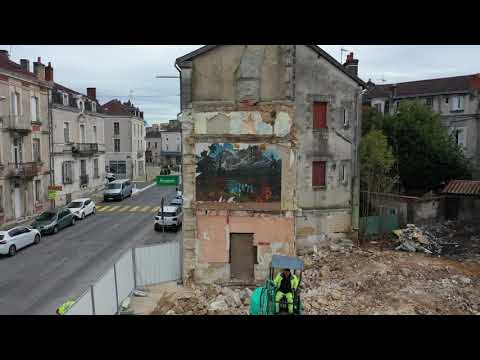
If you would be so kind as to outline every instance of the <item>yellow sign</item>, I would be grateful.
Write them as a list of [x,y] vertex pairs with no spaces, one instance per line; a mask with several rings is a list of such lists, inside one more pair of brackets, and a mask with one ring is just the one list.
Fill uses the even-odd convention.
[[53,190],[49,190],[48,193],[48,199],[51,200],[56,200],[58,196],[59,191]]

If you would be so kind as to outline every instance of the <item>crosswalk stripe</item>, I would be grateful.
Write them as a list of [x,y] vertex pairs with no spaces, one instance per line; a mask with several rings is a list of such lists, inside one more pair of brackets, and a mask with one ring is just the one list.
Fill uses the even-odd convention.
[[151,210],[151,206],[146,206],[144,207],[139,211],[144,212],[149,212]]
[[160,208],[158,207],[152,207],[151,212],[153,213],[157,213],[158,212]]
[[136,206],[134,207],[129,210],[130,212],[134,212],[138,210],[137,209],[140,207],[138,206]]
[[118,210],[118,212],[123,212],[130,208],[130,206],[122,206],[124,207],[120,207]]
[[97,207],[97,210],[100,211],[105,211],[107,209],[111,207],[112,206],[105,206],[101,207]]
[[109,212],[113,212],[117,210],[118,210],[119,206],[112,206],[110,209],[106,210],[103,211]]
[[101,206],[97,205],[96,208],[96,210],[99,210],[103,209],[104,206]]

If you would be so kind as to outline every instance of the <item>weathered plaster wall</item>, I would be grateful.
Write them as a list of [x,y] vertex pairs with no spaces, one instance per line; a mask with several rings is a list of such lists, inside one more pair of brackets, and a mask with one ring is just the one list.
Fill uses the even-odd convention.
[[[299,145],[297,187],[298,207],[303,210],[303,216],[297,215],[297,243],[300,248],[318,244],[337,233],[349,233],[355,225],[351,220],[358,215],[358,210],[354,205],[354,192],[358,191],[358,184],[355,175],[356,165],[356,148],[359,140],[357,128],[359,121],[359,108],[361,104],[358,100],[360,89],[359,85],[305,45],[298,45],[295,52],[295,125],[298,131],[298,141]],[[313,105],[314,101],[327,102],[327,129],[313,129]],[[313,188],[312,183],[312,161],[326,161],[326,186],[322,188]],[[341,165],[346,165],[347,181],[343,182],[340,176]],[[348,124],[344,126],[344,112],[346,108]]]

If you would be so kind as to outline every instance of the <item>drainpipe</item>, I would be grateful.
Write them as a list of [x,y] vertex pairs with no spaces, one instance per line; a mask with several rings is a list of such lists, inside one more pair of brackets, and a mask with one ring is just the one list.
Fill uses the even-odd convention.
[[[180,273],[178,284],[183,285],[184,281],[184,252],[183,235],[181,241],[179,240]],[[184,195],[184,191],[183,182],[184,176],[183,153],[183,135],[182,126],[180,122],[181,144],[181,180],[180,187],[183,195]],[[180,79],[179,83],[180,93],[180,111],[177,115],[177,120],[179,120],[179,116],[183,113],[182,100],[182,75],[181,70],[178,66],[176,61],[174,65],[179,73]],[[184,228],[182,225],[182,235],[184,230]]]

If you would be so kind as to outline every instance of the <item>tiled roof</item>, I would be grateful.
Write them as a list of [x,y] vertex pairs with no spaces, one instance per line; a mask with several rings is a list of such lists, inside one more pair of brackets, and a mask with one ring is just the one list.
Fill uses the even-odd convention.
[[35,74],[29,71],[24,70],[21,66],[21,65],[16,63],[12,61],[6,57],[2,56],[0,56],[0,68],[25,76],[32,79],[33,80],[38,80]]
[[78,95],[87,96],[78,92],[68,88],[55,82],[54,84],[54,88],[68,93],[72,93]]
[[119,100],[118,99],[114,99],[110,101],[101,106],[104,113],[112,115],[121,115],[134,116],[135,109],[138,112],[140,112],[139,108],[135,107],[133,103],[127,102],[129,103],[123,103]]
[[375,85],[372,89],[367,92],[366,97],[370,99],[382,97],[390,97],[392,94],[394,84],[395,86],[395,97],[403,97],[440,94],[468,92],[473,88],[477,88],[480,77],[480,74],[476,74],[472,75],[469,75],[423,80],[393,84]]
[[448,183],[448,185],[443,189],[442,193],[448,194],[465,195],[475,195],[480,196],[480,181],[460,180],[453,180]]

